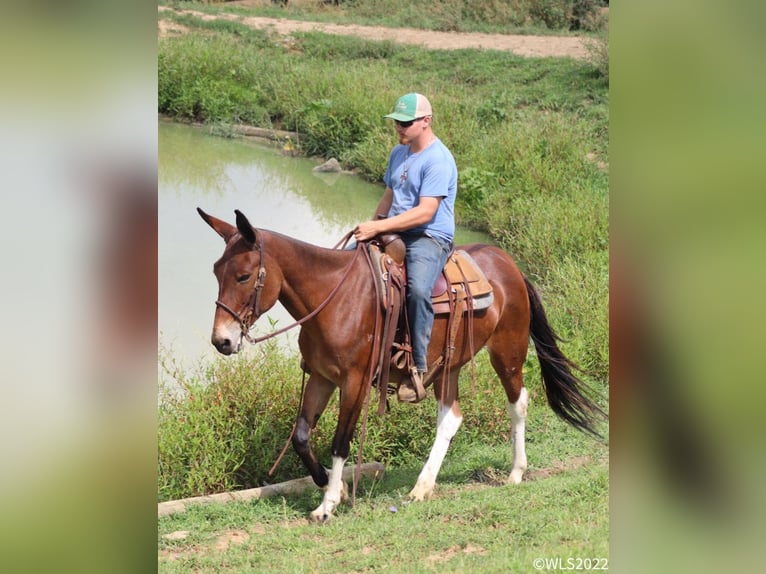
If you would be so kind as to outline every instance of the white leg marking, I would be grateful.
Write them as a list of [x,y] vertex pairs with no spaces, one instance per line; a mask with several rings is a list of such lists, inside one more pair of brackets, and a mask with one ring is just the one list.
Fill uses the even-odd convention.
[[512,470],[507,481],[513,484],[517,484],[521,482],[523,474],[527,468],[527,461],[525,449],[525,423],[527,414],[528,400],[528,393],[526,388],[522,387],[519,398],[516,403],[511,404],[510,401],[507,405],[507,411],[511,420],[512,426],[513,456]]
[[438,408],[437,428],[436,437],[428,459],[419,476],[413,490],[409,493],[408,497],[413,500],[421,501],[427,498],[432,494],[439,471],[451,441],[462,423],[462,415],[456,415],[451,408],[439,403]]
[[322,503],[311,514],[311,519],[320,522],[325,522],[330,519],[336,506],[341,502],[347,498],[347,488],[345,483],[342,478],[342,474],[346,459],[336,456],[332,456],[332,467],[329,473],[328,484],[326,488]]

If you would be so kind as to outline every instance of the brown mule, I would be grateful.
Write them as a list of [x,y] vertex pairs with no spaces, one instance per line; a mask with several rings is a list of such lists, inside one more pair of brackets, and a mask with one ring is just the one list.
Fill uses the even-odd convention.
[[[322,503],[310,514],[314,520],[326,521],[345,495],[342,471],[349,452],[349,445],[365,401],[372,366],[377,364],[379,350],[374,348],[377,306],[375,281],[365,260],[357,251],[326,249],[271,231],[253,228],[243,213],[236,211],[236,227],[198,210],[201,216],[227,243],[223,254],[213,267],[219,286],[211,341],[218,351],[226,355],[238,352],[248,331],[259,317],[279,301],[296,320],[303,321],[298,341],[301,355],[310,372],[292,443],[318,487],[326,487]],[[583,384],[572,372],[574,366],[558,348],[556,335],[549,325],[538,294],[507,253],[494,246],[474,244],[461,247],[478,263],[493,288],[494,298],[490,307],[475,313],[470,335],[463,329],[457,334],[447,377],[434,377],[434,390],[438,403],[437,435],[429,457],[409,497],[418,501],[430,496],[450,441],[462,423],[457,382],[461,367],[471,359],[471,351],[487,347],[491,363],[505,391],[512,426],[513,456],[509,482],[519,483],[527,466],[524,437],[528,394],[523,384],[522,371],[530,336],[536,347],[548,403],[556,414],[576,428],[596,434],[594,423],[605,413],[582,393]],[[340,391],[340,413],[332,445],[332,466],[328,473],[312,451],[308,438],[336,388]],[[429,365],[439,357],[448,335],[445,316],[436,315],[428,356]],[[392,383],[407,374],[391,370]]]

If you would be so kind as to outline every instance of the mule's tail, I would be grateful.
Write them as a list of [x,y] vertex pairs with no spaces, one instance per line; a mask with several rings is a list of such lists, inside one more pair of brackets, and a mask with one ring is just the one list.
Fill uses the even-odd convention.
[[606,413],[583,394],[583,389],[588,387],[572,373],[579,368],[562,353],[557,344],[558,337],[548,322],[541,300],[534,286],[524,277],[530,304],[530,335],[535,347],[541,368],[542,377],[548,402],[552,410],[561,418],[581,431],[587,432],[599,437],[602,436],[593,428],[598,418],[608,419]]

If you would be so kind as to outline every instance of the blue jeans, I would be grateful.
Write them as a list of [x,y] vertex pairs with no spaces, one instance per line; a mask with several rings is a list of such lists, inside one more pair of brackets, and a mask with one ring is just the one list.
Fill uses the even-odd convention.
[[412,338],[413,358],[416,368],[422,371],[427,370],[427,351],[430,340],[434,317],[431,295],[435,283],[443,269],[452,246],[431,236],[421,234],[408,236],[402,235],[406,248],[407,296],[407,308],[409,324]]

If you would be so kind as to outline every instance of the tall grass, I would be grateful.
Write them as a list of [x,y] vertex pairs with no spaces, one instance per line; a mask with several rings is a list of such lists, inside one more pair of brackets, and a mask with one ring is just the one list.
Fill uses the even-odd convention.
[[[251,360],[240,356],[225,361],[221,359],[193,372],[172,368],[173,358],[164,354],[161,358],[160,393],[158,428],[158,497],[163,500],[260,485],[268,478],[267,473],[288,435],[297,409],[299,377],[296,362],[287,360],[271,345],[265,345]],[[288,460],[282,465],[279,476],[295,476],[298,470],[296,462]]]

